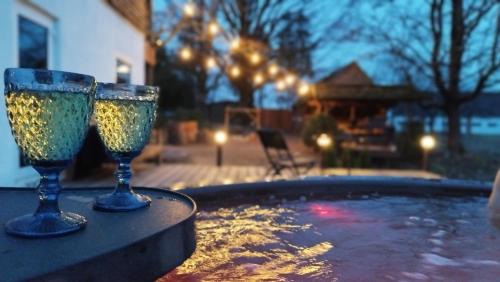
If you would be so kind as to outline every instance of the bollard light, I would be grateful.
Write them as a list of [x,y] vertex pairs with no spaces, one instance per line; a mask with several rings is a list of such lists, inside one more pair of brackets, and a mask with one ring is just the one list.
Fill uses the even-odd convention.
[[323,172],[323,166],[324,168],[323,161],[323,154],[325,154],[327,150],[332,144],[332,139],[328,134],[324,133],[322,133],[316,140],[317,145],[319,146],[321,150],[320,155],[320,173],[322,176]]
[[214,136],[214,140],[217,145],[224,145],[227,141],[227,136],[226,132],[222,130],[219,130],[215,132]]
[[431,135],[424,135],[420,140],[420,144],[421,146],[424,151],[429,151],[434,149],[436,145],[436,139]]
[[436,146],[436,138],[431,135],[425,135],[421,137],[420,142],[420,147],[421,145],[423,151],[422,158],[422,170],[427,170],[428,164],[428,158],[429,152],[433,150]]
[[214,137],[214,141],[216,145],[216,164],[218,167],[222,166],[222,147],[227,141],[227,136],[226,132],[222,130],[219,130],[215,132]]
[[318,137],[316,141],[318,146],[322,149],[324,150],[331,146],[332,144],[332,140],[330,136],[328,134],[324,133]]

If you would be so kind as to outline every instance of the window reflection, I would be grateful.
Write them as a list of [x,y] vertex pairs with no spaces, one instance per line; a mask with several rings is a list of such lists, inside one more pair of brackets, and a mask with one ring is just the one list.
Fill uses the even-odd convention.
[[119,59],[117,61],[117,66],[116,70],[117,74],[117,83],[121,83],[130,84],[131,80],[131,65]]
[[19,66],[25,68],[37,68],[46,69],[48,60],[48,29],[24,17],[19,16]]

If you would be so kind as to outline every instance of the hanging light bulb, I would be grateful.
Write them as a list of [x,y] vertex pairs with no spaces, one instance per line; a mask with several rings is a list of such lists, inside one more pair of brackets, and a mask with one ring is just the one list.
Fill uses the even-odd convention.
[[235,50],[239,48],[241,43],[239,38],[236,38],[232,40],[230,44],[230,49],[234,51]]
[[208,31],[211,36],[215,36],[219,31],[219,24],[218,26],[217,22],[213,21],[209,23],[208,27]]
[[232,66],[230,70],[230,75],[234,78],[236,78],[240,76],[241,75],[241,71],[239,67],[237,66]]
[[263,83],[264,81],[264,77],[261,73],[257,73],[257,75],[256,73],[253,80],[255,85],[259,85]]
[[293,74],[287,74],[285,78],[285,81],[288,86],[290,86],[294,84],[296,80],[296,76]]
[[205,62],[205,66],[207,69],[211,69],[216,67],[217,63],[214,57],[208,57]]
[[310,89],[310,87],[308,83],[304,82],[300,83],[300,84],[298,88],[298,94],[301,96],[303,96],[309,93]]
[[191,49],[188,47],[183,47],[180,51],[179,56],[180,54],[180,58],[184,61],[188,61],[192,59],[193,55]]
[[275,85],[277,90],[280,91],[281,91],[285,90],[286,86],[286,84],[284,80],[280,79],[281,80],[276,81],[276,85]]
[[185,16],[191,17],[195,16],[196,12],[196,8],[194,4],[192,3],[186,3],[184,6],[183,11]]
[[259,53],[255,52],[253,53],[252,53],[250,58],[250,62],[255,65],[259,64],[261,61],[261,55]]
[[270,76],[274,76],[278,73],[279,69],[279,67],[275,64],[271,64],[268,69],[268,72]]

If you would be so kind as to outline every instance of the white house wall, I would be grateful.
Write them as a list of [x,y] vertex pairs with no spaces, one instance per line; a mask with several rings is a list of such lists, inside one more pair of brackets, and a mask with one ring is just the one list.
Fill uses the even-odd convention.
[[[22,15],[48,28],[49,32],[49,69],[53,69],[94,75],[98,81],[107,82],[116,82],[116,64],[117,58],[132,65],[131,82],[135,84],[143,84],[145,79],[145,70],[144,51],[145,47],[144,34],[132,25],[113,9],[103,0],[34,0],[30,1],[12,0],[1,0],[0,5],[0,72],[9,67],[18,67],[18,16]],[[26,167],[21,169],[18,164],[19,153],[11,134],[5,112],[4,96],[0,94],[0,185],[4,186],[8,185],[23,186],[35,180],[36,175],[33,169]],[[0,83],[0,93],[4,92],[3,83]]]

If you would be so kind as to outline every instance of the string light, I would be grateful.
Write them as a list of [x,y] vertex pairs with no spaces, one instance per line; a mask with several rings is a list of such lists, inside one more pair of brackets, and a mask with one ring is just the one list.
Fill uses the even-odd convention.
[[286,84],[284,80],[281,79],[277,81],[275,87],[276,85],[276,89],[279,91],[281,91],[285,90],[286,86]]
[[255,85],[259,85],[263,83],[264,81],[264,77],[261,73],[257,73],[256,75],[255,73],[254,79],[254,83]]
[[241,71],[239,67],[238,66],[234,66],[232,67],[231,67],[230,71],[230,75],[234,78],[236,78],[240,76],[241,75]]
[[190,3],[186,3],[183,9],[184,15],[191,17],[195,16],[196,12],[196,8],[194,4]]
[[256,53],[252,53],[250,58],[250,62],[255,65],[259,63],[260,63],[261,59],[261,58],[260,54],[255,52]]
[[161,39],[157,39],[156,42],[155,42],[158,47],[162,46],[163,45],[163,41]]
[[180,57],[182,60],[187,61],[191,60],[193,56],[191,49],[187,47],[183,47],[180,51]]
[[309,93],[310,89],[310,88],[309,84],[308,84],[304,82],[302,82],[299,87],[298,90],[298,94],[301,96],[303,96]]
[[208,57],[205,62],[205,65],[207,69],[211,69],[216,67],[217,64],[215,58],[213,57]]
[[269,66],[268,71],[269,75],[274,76],[278,73],[279,69],[279,67],[275,64],[273,64]]
[[290,86],[294,84],[296,80],[296,76],[293,74],[287,74],[285,78],[285,81],[288,86]]
[[234,39],[233,39],[230,44],[230,49],[234,51],[235,50],[239,48],[240,46],[240,39],[238,38]]
[[210,35],[215,36],[219,31],[219,25],[214,21],[213,21],[209,23],[208,27],[208,31]]

